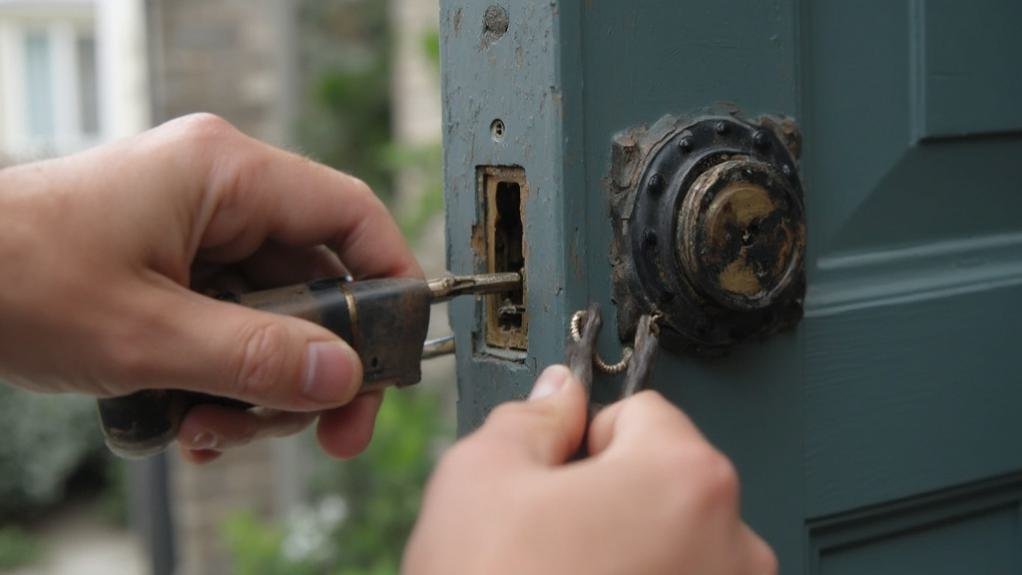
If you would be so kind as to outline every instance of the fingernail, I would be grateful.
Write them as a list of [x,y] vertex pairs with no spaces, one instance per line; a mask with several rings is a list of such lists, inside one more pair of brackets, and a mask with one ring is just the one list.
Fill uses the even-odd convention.
[[195,450],[203,450],[214,449],[218,443],[218,439],[216,435],[208,431],[202,431],[195,434],[193,437],[189,448]]
[[530,401],[544,398],[554,394],[565,386],[571,373],[565,366],[559,365],[553,365],[544,370],[536,382],[529,396]]
[[359,359],[355,351],[343,342],[313,342],[307,346],[305,373],[303,388],[304,395],[314,401],[324,403],[342,403],[351,399],[354,394],[353,387],[359,383],[353,380]]

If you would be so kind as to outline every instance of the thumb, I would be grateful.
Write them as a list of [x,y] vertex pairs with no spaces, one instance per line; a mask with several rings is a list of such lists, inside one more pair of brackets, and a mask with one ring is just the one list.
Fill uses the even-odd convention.
[[482,441],[501,443],[499,450],[509,456],[545,465],[555,465],[563,463],[577,451],[585,432],[587,397],[582,385],[564,365],[555,365],[547,368],[538,378],[527,401],[505,403],[494,410],[478,433]]
[[292,411],[315,411],[346,404],[357,394],[362,382],[362,365],[357,353],[345,342],[329,331],[306,320],[255,310],[183,290],[169,294],[161,314],[167,324],[161,326],[157,341],[151,344],[153,363],[143,380],[134,382],[141,387],[183,389],[234,398],[261,406]]

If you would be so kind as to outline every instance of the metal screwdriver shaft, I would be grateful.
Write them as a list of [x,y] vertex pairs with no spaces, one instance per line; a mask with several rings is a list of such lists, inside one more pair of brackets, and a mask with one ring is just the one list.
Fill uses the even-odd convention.
[[434,303],[446,301],[461,295],[498,293],[512,291],[521,287],[523,278],[521,274],[517,272],[498,273],[467,275],[449,275],[434,279],[428,280],[428,286],[433,295]]

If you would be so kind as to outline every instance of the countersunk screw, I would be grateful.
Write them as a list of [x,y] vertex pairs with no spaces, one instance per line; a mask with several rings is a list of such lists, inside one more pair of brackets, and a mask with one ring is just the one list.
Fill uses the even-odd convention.
[[722,135],[726,133],[728,129],[727,123],[723,121],[719,121],[714,124],[714,129],[716,133]]
[[683,153],[687,153],[691,151],[693,147],[692,139],[690,135],[683,135],[678,142],[678,146]]
[[650,177],[647,184],[647,190],[650,194],[659,195],[663,191],[665,183],[663,176],[658,173],[653,173]]
[[753,138],[752,140],[755,147],[762,150],[768,148],[770,144],[770,142],[766,134],[762,130],[758,130],[753,134]]

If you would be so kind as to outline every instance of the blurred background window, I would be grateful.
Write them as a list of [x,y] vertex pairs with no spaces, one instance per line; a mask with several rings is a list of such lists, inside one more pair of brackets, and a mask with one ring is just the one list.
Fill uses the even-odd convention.
[[25,35],[25,101],[27,106],[28,134],[31,139],[45,142],[52,141],[55,135],[53,84],[53,69],[49,35],[43,30],[30,30]]
[[100,139],[100,88],[96,35],[98,3],[88,0],[53,2],[44,0],[26,1],[0,0],[0,65],[0,90],[4,129],[0,147],[7,155],[21,160],[73,153],[96,144]]

